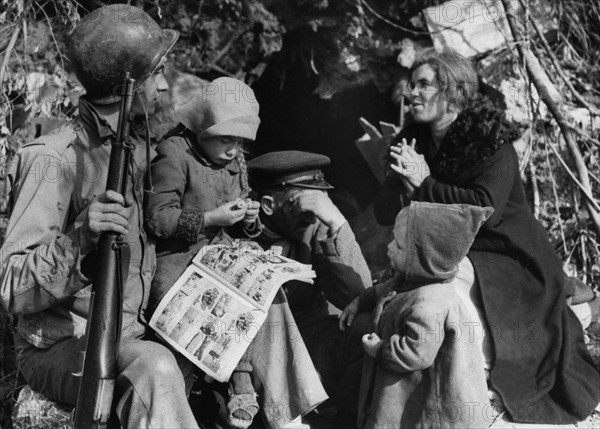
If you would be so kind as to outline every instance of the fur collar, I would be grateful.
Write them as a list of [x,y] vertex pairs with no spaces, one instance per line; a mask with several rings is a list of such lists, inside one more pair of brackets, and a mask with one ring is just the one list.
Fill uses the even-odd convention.
[[452,124],[440,147],[439,151],[433,156],[431,168],[434,175],[447,182],[457,184],[462,183],[476,174],[479,166],[494,155],[502,145],[515,141],[519,136],[519,132],[516,126],[507,120],[505,111],[497,108],[488,99],[483,98],[466,107]]

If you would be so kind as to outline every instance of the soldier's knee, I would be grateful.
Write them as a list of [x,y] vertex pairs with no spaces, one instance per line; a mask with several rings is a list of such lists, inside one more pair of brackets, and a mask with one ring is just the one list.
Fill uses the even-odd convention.
[[182,376],[176,360],[173,354],[170,350],[163,346],[156,344],[156,346],[152,348],[152,351],[140,355],[136,361],[136,365],[138,369],[151,378],[159,380],[179,380]]
[[181,373],[174,356],[169,350],[165,349],[165,350],[159,353],[151,358],[149,364],[149,370],[153,372],[156,377],[167,378],[172,378],[177,376],[181,377]]

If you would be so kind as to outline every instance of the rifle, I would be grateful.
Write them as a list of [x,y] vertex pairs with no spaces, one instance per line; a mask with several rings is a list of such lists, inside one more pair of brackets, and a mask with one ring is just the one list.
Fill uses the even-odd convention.
[[[74,423],[74,429],[106,428],[110,414],[116,375],[119,342],[120,338],[122,311],[122,291],[126,281],[128,246],[119,234],[112,232],[103,232],[97,245],[98,265],[92,287],[89,312],[86,329],[86,345],[83,370],[79,391]],[[131,110],[135,80],[130,78],[127,72],[123,82],[116,140],[112,143],[106,189],[126,195],[128,174],[132,145],[129,135]]]

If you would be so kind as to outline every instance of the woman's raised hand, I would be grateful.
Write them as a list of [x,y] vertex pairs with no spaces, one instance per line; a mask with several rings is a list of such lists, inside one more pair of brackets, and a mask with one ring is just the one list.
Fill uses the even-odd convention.
[[399,174],[406,189],[409,196],[420,186],[424,179],[430,175],[430,169],[423,155],[417,153],[415,149],[416,140],[412,139],[409,145],[406,141],[406,139],[402,139],[401,143],[390,148],[390,156],[396,161],[391,164],[391,168]]

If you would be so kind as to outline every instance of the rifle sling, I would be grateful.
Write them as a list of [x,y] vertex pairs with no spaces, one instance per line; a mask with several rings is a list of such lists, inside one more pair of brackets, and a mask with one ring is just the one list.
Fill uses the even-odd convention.
[[[120,238],[114,245],[113,249],[115,253],[115,258],[117,258],[117,270],[118,292],[120,296],[120,302],[123,302],[123,290],[127,283],[131,253],[129,244]],[[119,318],[118,335],[120,336],[122,325],[122,317]],[[120,342],[120,339],[116,342]]]

